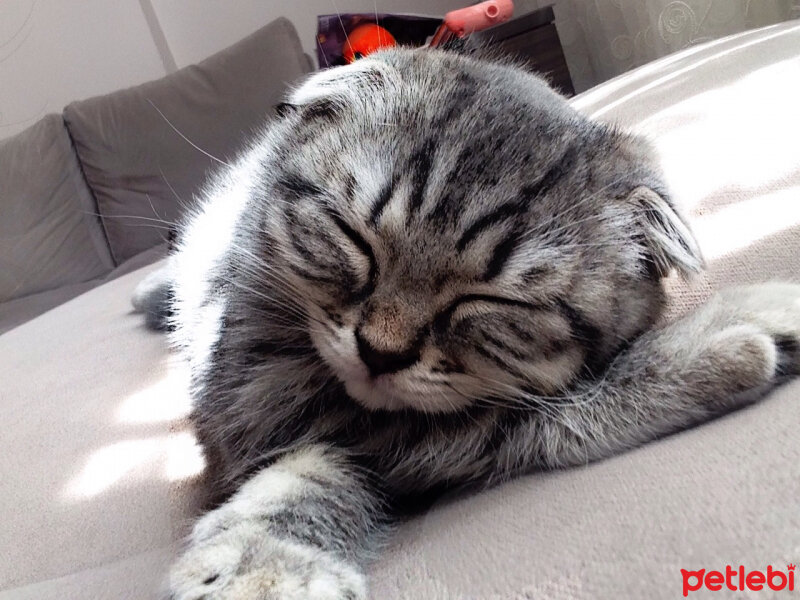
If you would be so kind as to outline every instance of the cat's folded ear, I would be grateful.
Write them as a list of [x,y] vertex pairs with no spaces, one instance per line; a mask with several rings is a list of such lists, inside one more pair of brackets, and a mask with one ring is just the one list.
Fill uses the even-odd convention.
[[698,244],[686,220],[669,200],[649,187],[639,186],[631,191],[626,200],[633,206],[647,253],[647,259],[652,272],[659,277],[666,277],[674,267],[682,276],[687,277],[699,272],[704,268],[704,261]]

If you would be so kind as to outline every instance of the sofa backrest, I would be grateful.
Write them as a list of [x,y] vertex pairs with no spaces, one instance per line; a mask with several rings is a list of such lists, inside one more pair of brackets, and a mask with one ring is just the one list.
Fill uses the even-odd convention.
[[99,277],[113,269],[113,263],[91,192],[86,185],[61,115],[51,114],[21,133],[0,142],[0,302]]
[[64,111],[64,119],[74,143],[87,181],[95,197],[113,260],[117,264],[165,240],[168,225],[180,217],[202,187],[209,174],[234,157],[251,134],[263,125],[281,99],[287,87],[310,70],[310,62],[303,52],[295,29],[288,20],[281,17],[241,41],[196,65],[190,66],[161,79],[107,95],[70,104]]
[[265,123],[289,86],[313,68],[290,21],[280,18],[232,46],[197,64],[150,83],[68,105],[63,115],[50,115],[21,133],[0,142],[0,302],[104,277],[121,263],[163,241],[170,223],[177,221],[202,188],[208,174],[221,166],[208,154],[229,162],[250,136]]

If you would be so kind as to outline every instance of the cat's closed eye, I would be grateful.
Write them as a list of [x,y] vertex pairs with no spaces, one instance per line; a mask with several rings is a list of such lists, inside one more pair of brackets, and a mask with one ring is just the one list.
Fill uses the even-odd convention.
[[377,274],[378,267],[373,249],[367,241],[338,214],[330,212],[330,218],[344,237],[349,243],[350,249],[356,251],[349,253],[352,264],[355,268],[360,285],[358,289],[350,290],[350,301],[354,302],[362,300],[367,297],[373,288]]
[[527,302],[509,298],[505,296],[486,294],[464,294],[451,301],[447,307],[436,315],[433,322],[434,331],[441,333],[450,325],[453,320],[459,316],[458,312],[467,312],[471,309],[482,308],[494,311],[501,307],[515,307],[535,311],[542,310],[541,306]]

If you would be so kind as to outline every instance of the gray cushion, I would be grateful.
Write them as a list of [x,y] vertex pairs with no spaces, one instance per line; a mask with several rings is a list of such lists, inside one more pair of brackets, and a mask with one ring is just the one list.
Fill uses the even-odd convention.
[[165,225],[175,221],[200,189],[209,172],[221,166],[203,152],[228,162],[235,155],[250,133],[258,128],[271,113],[289,84],[308,71],[309,67],[295,30],[287,19],[278,19],[243,40],[194,66],[190,66],[162,79],[107,95],[71,104],[65,110],[64,117],[74,141],[88,181],[96,197],[113,256],[117,264],[162,241],[166,233]]
[[0,302],[96,278],[109,271],[113,266],[99,221],[93,199],[84,181],[67,132],[59,115],[49,115],[28,129],[0,143]]

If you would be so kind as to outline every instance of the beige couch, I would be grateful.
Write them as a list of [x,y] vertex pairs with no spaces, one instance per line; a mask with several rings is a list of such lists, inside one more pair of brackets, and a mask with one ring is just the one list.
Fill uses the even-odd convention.
[[[800,382],[789,382],[756,406],[604,462],[566,471],[532,475],[481,495],[447,500],[399,530],[386,554],[372,567],[372,597],[382,600],[660,598],[681,598],[681,569],[724,569],[727,564],[757,569],[800,562]],[[185,418],[187,408],[180,369],[172,364],[162,337],[143,328],[140,317],[131,313],[129,298],[135,285],[153,265],[104,284],[0,336],[0,404],[2,475],[0,498],[0,600],[86,598],[122,600],[156,598],[166,569],[193,517],[202,464]],[[778,278],[800,280],[800,22],[790,22],[693,48],[638,69],[575,98],[572,104],[582,111],[651,135],[662,153],[664,167],[678,197],[685,203],[708,259],[709,271],[690,286],[671,281],[674,313],[687,309],[721,285]],[[722,592],[704,596],[770,598],[773,592]]]

